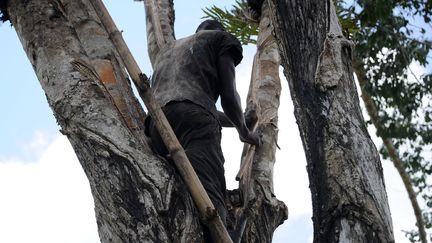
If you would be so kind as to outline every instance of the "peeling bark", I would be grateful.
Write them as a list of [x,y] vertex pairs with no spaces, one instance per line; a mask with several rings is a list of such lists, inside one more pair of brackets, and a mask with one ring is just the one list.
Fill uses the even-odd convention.
[[[277,144],[278,126],[278,111],[281,88],[279,73],[280,58],[275,40],[272,34],[272,28],[270,23],[268,3],[264,3],[261,10],[261,14],[257,44],[257,51],[254,58],[251,80],[247,102],[247,110],[255,109],[258,117],[258,130],[263,136],[263,145],[257,148],[253,158],[253,162],[251,168],[246,173],[240,181],[240,190],[243,196],[244,203],[241,209],[246,218],[245,230],[242,238],[242,242],[271,242],[275,229],[288,218],[288,211],[286,206],[283,202],[278,200],[274,194],[273,185],[273,169]],[[245,145],[244,153],[243,157],[247,157],[247,153],[252,151],[248,149],[249,145]]]
[[392,225],[379,155],[369,136],[361,112],[352,73],[351,60],[351,45],[342,35],[332,1],[270,0],[272,17],[285,74],[288,81],[306,156],[313,206],[314,242],[394,242]]
[[102,88],[106,93],[106,95],[118,110],[124,123],[141,142],[144,148],[149,148],[145,141],[143,120],[145,119],[145,113],[135,96],[133,94],[130,82],[127,78],[127,74],[124,69],[121,60],[109,38],[107,33],[98,19],[96,14],[90,5],[85,6],[86,2],[76,1],[66,1],[62,0],[57,2],[57,7],[70,21],[73,26],[85,52],[92,62],[87,65],[83,63],[80,65],[85,65],[90,71],[94,71],[99,81],[98,84],[102,84]]

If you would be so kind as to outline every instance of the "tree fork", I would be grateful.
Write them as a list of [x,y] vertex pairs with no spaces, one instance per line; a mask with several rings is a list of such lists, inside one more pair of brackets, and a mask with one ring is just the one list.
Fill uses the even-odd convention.
[[102,23],[107,30],[125,65],[128,72],[139,91],[140,95],[147,107],[163,140],[175,163],[178,170],[189,190],[202,218],[204,223],[208,225],[213,238],[217,242],[232,242],[230,237],[223,223],[194,170],[184,151],[169,124],[161,108],[157,103],[150,90],[148,79],[141,71],[115,24],[101,0],[90,0],[98,15]]

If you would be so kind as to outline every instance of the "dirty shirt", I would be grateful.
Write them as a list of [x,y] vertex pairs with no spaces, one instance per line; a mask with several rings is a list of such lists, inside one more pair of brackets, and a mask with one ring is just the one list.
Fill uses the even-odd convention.
[[226,53],[230,54],[234,61],[235,65],[239,64],[242,58],[242,48],[240,43],[236,37],[225,31],[211,30],[203,30],[191,36],[177,40],[161,50],[156,59],[155,66],[155,71],[152,78],[152,89],[155,95],[156,99],[162,107],[172,101],[190,101],[201,106],[216,116],[216,108],[215,104],[221,92],[221,86],[218,78],[217,63],[219,57]]
[[[230,34],[223,31],[205,30],[188,37],[178,40],[162,49],[156,58],[155,69],[152,79],[152,91],[163,110],[176,135],[199,178],[224,222],[226,215],[225,196],[226,188],[224,174],[224,160],[220,144],[221,140],[221,128],[217,117],[215,104],[221,92],[221,85],[218,76],[218,60],[220,56],[228,53],[233,59],[236,66],[242,60],[242,47],[238,40]],[[146,133],[150,136],[154,151],[163,156],[167,156],[168,152],[151,118],[146,120]],[[209,238],[208,229],[205,228],[204,238]]]

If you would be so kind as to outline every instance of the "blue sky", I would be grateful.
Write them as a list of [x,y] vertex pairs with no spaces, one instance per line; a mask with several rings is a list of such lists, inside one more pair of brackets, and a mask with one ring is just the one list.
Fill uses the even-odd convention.
[[[63,242],[94,243],[98,241],[91,196],[86,178],[67,141],[60,133],[39,83],[13,29],[8,22],[0,26],[0,50],[0,108],[2,115],[0,126],[0,196],[0,242],[12,243],[39,242]],[[282,79],[283,85],[279,124],[279,144],[282,148],[278,152],[274,175],[276,196],[288,205],[290,213],[289,220],[276,230],[274,242],[312,242],[311,202],[306,171],[306,164],[298,131],[293,115],[293,110],[286,81]],[[139,64],[146,74],[151,75],[151,68],[147,56],[144,8],[142,3],[133,1],[117,1],[111,0],[105,2]],[[175,1],[176,19],[175,28],[177,39],[192,34],[201,20],[203,7],[214,5],[229,7],[234,1],[220,1],[180,1]],[[394,175],[392,165],[384,162],[388,190],[395,223],[399,229],[411,227],[412,223],[402,187],[399,178]],[[225,129],[223,133],[223,148],[226,159],[226,175],[228,188],[236,187],[234,177],[238,170],[239,159],[242,146],[234,129]],[[246,46],[244,50],[244,60],[236,69],[238,90],[244,102],[246,96],[254,51],[254,46]],[[67,192],[62,192],[65,187]]]
[[0,28],[1,44],[2,42],[1,50],[0,67],[1,71],[0,82],[0,98],[1,96],[0,108],[3,118],[1,122],[0,131],[1,136],[0,143],[0,156],[10,156],[24,152],[21,147],[22,143],[26,143],[31,137],[32,133],[35,129],[45,130],[52,133],[56,131],[56,124],[51,111],[48,106],[43,92],[37,80],[29,61],[21,47],[14,30],[10,27],[9,23],[4,23]]

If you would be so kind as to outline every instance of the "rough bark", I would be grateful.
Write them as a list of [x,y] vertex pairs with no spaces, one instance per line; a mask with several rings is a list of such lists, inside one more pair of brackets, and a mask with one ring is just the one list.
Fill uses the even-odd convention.
[[[273,169],[277,144],[278,126],[278,111],[281,88],[279,73],[280,58],[275,40],[272,34],[272,28],[270,23],[268,3],[264,3],[261,8],[261,13],[257,43],[257,51],[254,58],[252,73],[247,102],[247,110],[255,109],[258,117],[258,124],[257,129],[262,135],[263,145],[257,148],[254,155],[252,165],[240,181],[240,192],[242,193],[244,202],[242,209],[246,217],[246,221],[245,230],[242,238],[242,242],[271,242],[275,230],[284,220],[288,218],[288,210],[284,203],[278,200],[274,194],[273,185]],[[247,157],[247,153],[251,151],[248,145],[245,145],[243,158]]]
[[[8,13],[45,93],[49,104],[62,130],[71,143],[89,180],[94,199],[99,233],[102,242],[200,242],[201,232],[195,208],[183,184],[170,164],[155,157],[149,150],[142,138],[140,123],[136,119],[142,119],[142,110],[134,113],[133,109],[141,109],[135,105],[119,61],[105,31],[100,25],[87,1],[63,1],[40,0],[36,1],[9,1]],[[126,96],[125,100],[117,102],[110,87]],[[123,117],[123,113],[141,114],[139,118]],[[110,86],[113,80],[121,81],[122,88]],[[120,110],[119,102],[127,105],[126,113]]]
[[[78,60],[73,62],[76,69],[80,69],[85,73],[94,69],[96,77],[102,85],[106,95],[118,110],[122,117],[122,121],[142,143],[144,148],[148,148],[144,134],[144,123],[142,122],[145,117],[145,113],[132,91],[131,85],[123,68],[121,60],[109,38],[108,34],[101,25],[94,10],[90,5],[85,6],[89,2],[59,0],[61,1],[55,2],[57,7],[68,19],[75,30],[83,48],[91,61],[90,66]],[[86,76],[92,76],[91,74]]]
[[394,242],[393,232],[381,166],[378,153],[368,134],[361,112],[352,73],[351,60],[352,44],[342,36],[332,1],[292,0],[271,0],[272,17],[285,74],[288,81],[306,157],[313,205],[314,242]]

